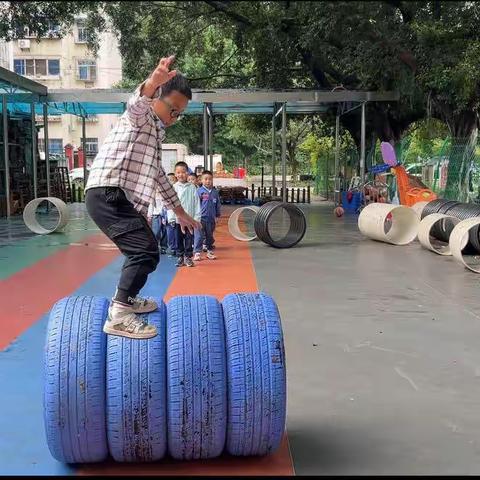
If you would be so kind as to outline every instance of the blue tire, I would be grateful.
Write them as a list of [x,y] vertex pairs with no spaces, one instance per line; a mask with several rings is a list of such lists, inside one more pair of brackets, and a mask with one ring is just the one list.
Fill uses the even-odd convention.
[[48,324],[45,353],[44,420],[48,446],[53,457],[63,463],[90,463],[104,461],[108,455],[105,414],[105,372],[106,336],[101,329],[106,319],[109,302],[106,298],[87,296],[66,297],[55,304],[51,311]]
[[157,300],[159,307],[155,312],[142,315],[149,323],[157,327],[158,333],[156,337],[146,340],[130,339],[109,335],[107,342],[107,434],[110,453],[117,462],[146,462],[160,460],[165,456],[167,442],[166,425],[166,306],[161,300]]
[[204,296],[182,296],[171,299],[168,305],[167,340],[167,352],[168,444],[170,453],[174,458],[186,460],[218,457],[225,447],[227,398],[226,377],[225,341],[222,309],[219,303],[214,297]]
[[226,296],[222,302],[225,322],[227,355],[228,396],[227,450],[230,454],[241,456],[266,455],[276,450],[280,445],[284,433],[286,414],[286,374],[284,344],[280,318],[277,306],[271,297],[262,293],[234,294]]

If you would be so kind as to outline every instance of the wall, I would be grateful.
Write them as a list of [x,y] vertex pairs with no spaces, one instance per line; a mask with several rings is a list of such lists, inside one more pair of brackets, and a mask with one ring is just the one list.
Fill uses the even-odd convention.
[[0,67],[2,67],[6,69],[11,69],[13,64],[12,55],[12,45],[2,40],[0,40]]

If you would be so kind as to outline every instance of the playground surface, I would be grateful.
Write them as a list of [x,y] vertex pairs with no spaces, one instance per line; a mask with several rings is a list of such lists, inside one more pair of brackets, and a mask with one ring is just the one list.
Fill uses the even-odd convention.
[[[43,355],[46,325],[50,308],[59,298],[78,294],[112,296],[123,260],[114,246],[89,220],[81,203],[72,207],[72,219],[65,233],[38,237],[26,231],[21,218],[0,221],[0,297],[2,302],[0,341],[0,456],[1,474],[30,475],[154,474],[159,475],[290,475],[294,474],[343,475],[480,474],[480,417],[477,412],[480,392],[480,303],[477,299],[478,278],[449,259],[423,250],[417,242],[401,248],[364,239],[358,231],[355,216],[334,217],[331,204],[313,204],[301,207],[307,215],[308,233],[300,245],[290,250],[275,250],[259,242],[241,243],[229,236],[224,216],[218,230],[218,261],[202,261],[198,267],[175,269],[174,260],[163,255],[157,271],[152,275],[141,294],[166,298],[184,294],[210,294],[221,298],[234,291],[265,291],[274,297],[281,312],[285,339],[288,383],[287,431],[281,449],[271,456],[259,459],[225,457],[205,462],[176,462],[169,460],[147,465],[106,464],[65,466],[53,459],[48,450],[43,429],[42,389]],[[226,206],[225,215],[233,210]]]

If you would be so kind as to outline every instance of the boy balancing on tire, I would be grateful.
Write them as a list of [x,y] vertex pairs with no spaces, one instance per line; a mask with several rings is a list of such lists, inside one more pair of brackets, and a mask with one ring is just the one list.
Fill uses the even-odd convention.
[[152,312],[158,307],[155,301],[138,297],[139,292],[146,282],[148,275],[154,271],[159,261],[158,243],[146,219],[149,204],[152,202],[157,188],[167,209],[173,210],[181,230],[193,232],[194,228],[201,228],[201,224],[185,212],[174,189],[161,165],[161,143],[165,134],[165,128],[172,125],[187,106],[192,94],[185,78],[174,70],[169,70],[175,56],[163,58],[147,80],[140,85],[128,102],[127,108],[117,124],[107,137],[93,163],[87,183],[85,200],[88,213],[101,230],[112,240],[126,257],[117,288],[108,313],[108,318],[103,329],[105,333],[136,339],[153,338],[157,333],[155,326],[149,325],[137,314]]

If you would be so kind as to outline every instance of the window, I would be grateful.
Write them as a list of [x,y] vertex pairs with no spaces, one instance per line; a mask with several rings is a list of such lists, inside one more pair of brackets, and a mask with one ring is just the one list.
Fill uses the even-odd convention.
[[77,77],[79,80],[92,81],[96,80],[96,61],[89,59],[83,59],[77,61]]
[[44,59],[36,59],[35,61],[34,59],[35,67],[35,75],[38,76],[46,76],[47,74],[47,68],[46,70],[47,61]]
[[14,70],[16,74],[23,75],[24,77],[25,73],[25,60],[18,59],[14,59]]
[[44,77],[53,76],[58,77],[60,74],[60,59],[14,59],[14,69],[15,73],[29,77]]
[[[63,146],[63,139],[61,139],[49,138],[49,143],[48,141],[49,149],[49,154],[62,154],[64,153]],[[38,148],[40,152],[45,152],[45,139],[43,138],[38,138],[37,145],[38,143]]]
[[48,74],[52,76],[59,76],[60,74],[60,60],[55,60],[48,60]]
[[49,153],[60,154],[64,153],[63,146],[63,139],[49,138],[49,143],[48,141],[49,147]]
[[88,32],[87,28],[85,24],[85,20],[76,20],[77,34],[76,39],[76,43],[87,43],[88,41]]
[[98,152],[98,138],[86,138],[85,146],[87,155],[96,155]]
[[[47,29],[43,35],[39,38],[60,38],[60,33],[61,33],[59,25],[52,22],[53,21],[47,21]],[[26,38],[38,38],[38,33],[33,29],[28,28],[30,27],[25,27],[23,36]]]

